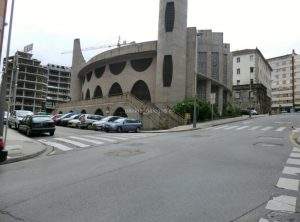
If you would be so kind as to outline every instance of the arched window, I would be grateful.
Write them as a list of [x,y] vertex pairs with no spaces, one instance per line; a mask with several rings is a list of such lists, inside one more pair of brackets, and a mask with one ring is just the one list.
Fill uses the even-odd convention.
[[147,85],[144,81],[140,80],[136,82],[132,88],[131,93],[132,94],[137,98],[140,100],[145,101],[151,101],[151,97],[149,89]]
[[163,67],[163,86],[166,87],[170,87],[172,83],[173,73],[173,62],[172,55],[166,55],[164,56]]
[[107,66],[103,66],[95,69],[95,74],[96,78],[99,78],[97,79],[101,78],[105,71],[106,67]]
[[124,117],[128,117],[125,111],[122,107],[119,107],[114,113],[113,115],[115,116]]
[[114,83],[111,87],[109,91],[109,95],[108,95],[109,97],[114,96],[122,95],[123,93],[121,86],[117,83]]
[[94,92],[93,97],[94,99],[99,98],[103,98],[102,90],[100,86],[97,86]]
[[81,114],[87,114],[86,110],[83,109],[81,112]]
[[141,59],[131,60],[131,65],[134,70],[138,72],[143,72],[147,70],[151,65],[152,64],[153,58],[145,58]]
[[95,111],[95,115],[99,115],[103,116],[104,114],[102,110],[103,109],[98,108],[100,109],[98,109]]
[[109,65],[110,71],[112,74],[117,75],[121,74],[124,69],[126,65],[126,61],[123,62],[115,63]]
[[90,91],[91,90],[87,89],[86,96],[85,95],[85,100],[90,100]]

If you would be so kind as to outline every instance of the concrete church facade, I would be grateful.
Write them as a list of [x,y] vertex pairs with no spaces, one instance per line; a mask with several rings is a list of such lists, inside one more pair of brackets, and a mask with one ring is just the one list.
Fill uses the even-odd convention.
[[[97,55],[87,62],[83,58],[79,39],[74,40],[71,82],[71,95],[72,101],[66,104],[62,104],[57,107],[57,111],[66,112],[71,111],[93,113],[108,115],[119,115],[142,119],[146,129],[167,128],[179,125],[184,123],[183,118],[172,112],[171,107],[186,98],[191,98],[205,91],[206,95],[201,99],[208,99],[211,92],[216,92],[218,109],[221,114],[224,104],[228,101],[231,94],[232,74],[232,62],[229,45],[223,43],[223,33],[213,33],[209,30],[199,31],[193,27],[187,27],[188,0],[160,0],[158,40],[149,42],[134,43],[107,51]],[[202,64],[200,59],[205,60],[206,74]],[[206,41],[210,37],[211,42]]]

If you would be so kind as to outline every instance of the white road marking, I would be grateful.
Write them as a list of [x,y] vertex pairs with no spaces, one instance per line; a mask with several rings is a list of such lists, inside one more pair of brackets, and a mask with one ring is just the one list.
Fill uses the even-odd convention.
[[290,158],[287,160],[287,164],[296,165],[300,165],[300,159],[294,159]]
[[300,149],[296,147],[294,147],[293,150],[293,152],[300,152]]
[[274,131],[280,132],[284,131],[287,127],[279,127],[279,128]]
[[258,221],[261,222],[268,222],[270,221],[263,218],[262,218]]
[[290,157],[295,158],[300,158],[300,153],[292,153],[291,152]]
[[297,201],[296,197],[288,196],[286,196],[282,195],[284,196],[275,197],[267,203],[266,209],[273,211],[289,212],[294,213],[296,210],[296,201]]
[[268,126],[270,127],[266,127],[260,130],[264,131],[267,131],[272,129],[273,127]]
[[83,136],[85,137],[98,140],[109,142],[118,142],[116,140],[105,138],[94,136]]
[[113,136],[108,136],[106,135],[102,137],[106,138],[111,139],[109,138],[113,139],[124,140],[128,140],[128,138],[121,137]]
[[217,130],[222,129],[228,127],[226,124],[225,126],[223,126],[215,128]]
[[70,139],[60,138],[53,138],[56,140],[67,143],[74,145],[78,147],[85,148],[90,146],[91,145],[87,145],[76,141],[68,140]]
[[85,142],[94,143],[92,144],[102,145],[105,143],[103,142],[97,141],[89,139],[78,137],[71,136],[70,138],[83,141]]
[[258,129],[262,126],[255,126],[249,129],[249,130],[253,131]]
[[240,127],[235,130],[241,130],[251,127],[249,126],[242,126],[244,127]]
[[237,128],[239,126],[232,126],[224,128],[224,130],[229,130]]
[[283,172],[283,174],[294,175],[292,176],[297,176],[298,173],[300,176],[300,168],[294,167],[289,167],[285,166]]
[[280,178],[276,186],[279,188],[283,188],[284,189],[298,191],[299,189],[299,180],[293,179],[284,178]]
[[63,151],[68,151],[73,150],[73,149],[67,146],[57,143],[44,140],[39,140],[39,142],[49,146],[54,147]]

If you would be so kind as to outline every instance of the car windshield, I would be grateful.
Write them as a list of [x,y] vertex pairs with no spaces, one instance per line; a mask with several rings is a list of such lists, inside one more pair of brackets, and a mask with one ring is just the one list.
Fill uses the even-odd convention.
[[69,113],[67,114],[65,114],[60,117],[63,118],[68,118],[72,116],[73,115],[75,114]]
[[17,111],[16,114],[17,117],[24,117],[28,115],[32,115],[34,114],[30,111]]
[[37,116],[33,117],[32,121],[35,122],[40,122],[51,121],[51,118],[48,116]]
[[102,119],[101,122],[103,121],[104,122],[110,121],[109,120],[113,117],[106,117]]

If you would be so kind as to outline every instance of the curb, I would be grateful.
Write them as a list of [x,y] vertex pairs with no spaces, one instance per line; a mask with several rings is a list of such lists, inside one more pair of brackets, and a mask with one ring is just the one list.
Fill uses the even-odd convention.
[[19,157],[9,159],[2,163],[0,163],[0,165],[4,165],[8,164],[22,161],[34,158],[38,156],[39,156],[45,152],[46,152],[47,148],[46,146],[44,149],[36,153],[32,154]]
[[[251,120],[250,119],[248,116],[247,118],[243,119],[228,121],[230,122],[217,123],[209,125],[205,127],[200,127],[187,129],[179,130],[175,130],[171,131],[173,130],[159,131],[141,131],[141,133],[172,133],[183,132],[199,130],[208,128],[210,127],[219,126],[231,123],[239,122],[247,120]],[[259,117],[255,117],[256,118],[260,118],[265,116],[257,116]],[[253,118],[253,117],[251,118],[252,120]]]

